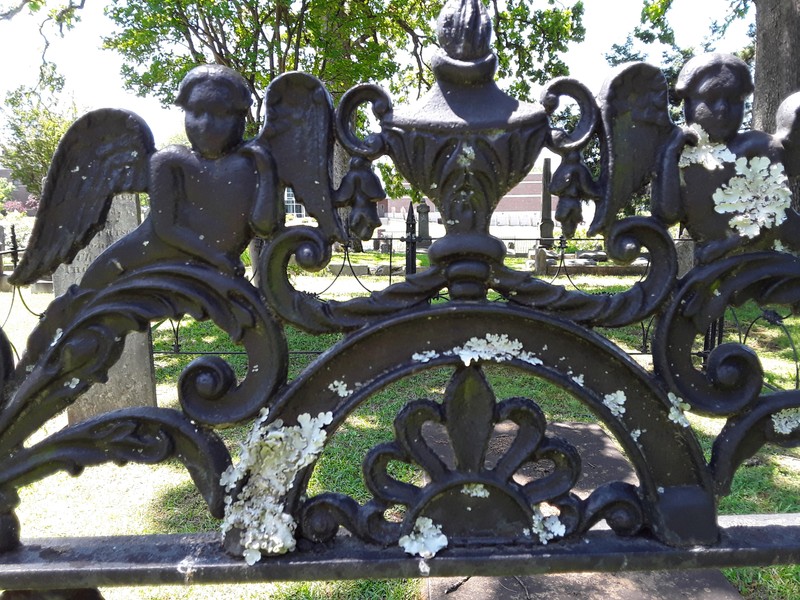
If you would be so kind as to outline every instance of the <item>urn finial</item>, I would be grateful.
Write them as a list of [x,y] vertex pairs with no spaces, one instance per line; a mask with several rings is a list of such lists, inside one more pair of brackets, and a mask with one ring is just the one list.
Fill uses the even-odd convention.
[[485,57],[491,53],[490,43],[492,30],[491,23],[488,14],[480,0],[450,0],[444,6],[437,20],[437,34],[441,46],[450,58],[462,61],[474,61]]

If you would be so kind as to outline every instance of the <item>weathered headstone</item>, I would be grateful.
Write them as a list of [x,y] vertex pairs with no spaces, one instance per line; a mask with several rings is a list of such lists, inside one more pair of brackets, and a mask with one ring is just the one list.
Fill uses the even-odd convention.
[[547,273],[548,261],[549,255],[546,249],[541,246],[536,252],[535,258],[535,262],[534,273],[537,275],[546,275]]
[[678,268],[677,277],[682,277],[692,269],[695,265],[695,242],[692,240],[685,237],[675,241],[675,246],[678,263]]
[[[155,379],[151,348],[151,335],[149,331],[143,333],[133,332],[126,337],[124,352],[118,361],[110,370],[107,384],[95,384],[68,409],[68,421],[72,425],[99,414],[131,406],[156,406]],[[140,213],[138,195],[124,194],[114,199],[108,215],[106,227],[96,235],[88,247],[79,252],[71,264],[60,266],[53,275],[53,288],[56,296],[63,294],[71,285],[79,283],[87,268],[106,248],[137,227],[140,221]]]
[[424,201],[417,206],[418,224],[418,239],[417,244],[419,248],[426,248],[430,247],[432,241],[430,237],[429,219],[430,208]]

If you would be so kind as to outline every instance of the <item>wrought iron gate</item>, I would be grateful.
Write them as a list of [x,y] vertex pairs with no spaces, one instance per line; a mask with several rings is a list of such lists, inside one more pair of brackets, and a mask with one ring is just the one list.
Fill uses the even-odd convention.
[[[677,128],[667,115],[667,89],[662,73],[646,64],[627,64],[613,74],[597,99],[573,79],[554,80],[538,105],[512,100],[495,85],[490,23],[479,0],[452,0],[439,18],[440,53],[432,61],[437,84],[416,105],[395,107],[382,88],[363,84],[347,92],[336,111],[320,81],[296,72],[276,78],[267,92],[268,120],[256,140],[242,141],[246,88],[237,74],[221,66],[201,66],[186,77],[179,93],[193,150],[173,147],[155,153],[149,129],[136,115],[107,109],[86,115],[66,134],[50,170],[32,242],[12,279],[23,285],[72,257],[104,220],[108,198],[122,191],[149,190],[153,209],[142,226],[104,254],[79,285],[53,302],[17,366],[2,338],[3,404],[0,414],[0,585],[9,590],[92,589],[102,585],[187,583],[670,568],[796,562],[800,559],[800,519],[796,516],[718,519],[716,502],[727,493],[736,468],[764,444],[795,446],[800,438],[800,392],[764,393],[759,357],[744,344],[719,344],[701,367],[692,361],[692,346],[727,307],[749,300],[792,307],[799,301],[798,214],[790,208],[786,177],[798,175],[798,94],[781,105],[776,135],[738,133],[737,109],[751,84],[734,57],[706,54],[688,64],[679,81],[689,126]],[[110,461],[156,463],[173,458],[184,463],[224,534],[22,540],[16,518],[17,488],[62,469],[78,475],[83,467]],[[611,257],[630,262],[645,246],[655,267],[625,293],[594,295],[564,288],[503,265],[504,245],[487,231],[497,200],[527,173],[544,146],[564,157],[552,180],[565,230],[580,219],[581,198],[598,206],[589,233],[603,233]],[[327,302],[295,290],[286,272],[290,257],[312,272],[327,265],[333,243],[352,233],[367,240],[378,222],[374,201],[384,195],[369,163],[387,154],[410,183],[438,203],[448,234],[430,247],[431,268],[364,298]],[[101,415],[26,446],[30,434],[98,381],[119,357],[126,333],[183,313],[213,321],[247,350],[249,365],[242,381],[221,358],[202,356],[185,369],[179,381],[180,410],[132,408]],[[392,383],[433,368],[452,374],[442,403],[411,397],[395,418],[395,440],[375,446],[363,459],[364,481],[373,498],[364,505],[341,493],[306,494],[309,477],[332,434],[361,403]],[[498,362],[564,389],[585,405],[619,442],[641,483],[608,483],[582,499],[572,492],[583,460],[573,445],[547,433],[544,415],[534,398],[496,398],[482,368]],[[345,332],[345,338],[287,382],[286,323],[314,333]],[[634,323],[655,315],[652,373],[592,329]],[[684,224],[698,243],[698,265],[680,280],[669,224]],[[727,419],[707,461],[684,411]],[[253,236],[265,239],[259,290],[245,280],[238,256]],[[486,466],[487,443],[497,424],[509,421],[518,426],[518,436],[496,464]],[[289,185],[319,226],[284,226],[281,198]],[[253,431],[236,465],[216,429],[252,421]],[[620,207],[650,179],[654,216],[617,219]],[[582,115],[574,131],[555,129],[548,120],[563,95],[576,100]],[[334,134],[354,158],[340,188],[332,189],[329,172]],[[429,422],[444,428],[456,460],[450,465],[428,444],[422,428]],[[593,181],[579,154],[593,136],[603,145],[603,175]],[[352,115],[369,102],[381,129],[362,140],[351,128]],[[424,486],[398,481],[388,468],[392,461],[417,465],[429,475]],[[545,459],[556,465],[552,473],[522,485],[513,477],[524,464]],[[385,516],[392,506],[404,507],[402,521]],[[350,206],[349,223],[342,223],[335,208]],[[430,302],[445,288],[450,300]],[[715,101],[729,104],[721,118]]]

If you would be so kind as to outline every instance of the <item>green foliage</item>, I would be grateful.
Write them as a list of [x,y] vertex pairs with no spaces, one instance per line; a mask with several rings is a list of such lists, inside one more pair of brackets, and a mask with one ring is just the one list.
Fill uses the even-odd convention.
[[77,110],[73,102],[66,102],[60,95],[63,82],[55,73],[51,66],[42,68],[40,84],[37,88],[20,87],[8,94],[2,112],[5,118],[5,125],[0,143],[0,152],[2,164],[11,171],[11,178],[26,187],[30,193],[37,197],[41,195],[42,181],[46,174],[55,151],[60,140],[77,115]]
[[[634,36],[643,42],[648,43],[659,42],[675,48],[674,31],[668,21],[668,14],[673,4],[673,0],[643,0],[643,5],[641,13],[640,25],[634,30]],[[704,44],[704,50],[709,52],[715,41],[723,37],[731,23],[738,19],[744,18],[754,3],[752,0],[728,0],[729,8],[720,21],[714,21],[710,28],[710,40]]]
[[306,71],[320,78],[336,98],[357,81],[388,80],[405,73],[411,68],[397,62],[397,49],[404,48],[422,66],[421,53],[430,36],[429,22],[436,15],[437,5],[416,0],[383,4],[361,1],[344,3],[330,0],[291,3],[250,0],[234,3],[221,3],[210,0],[114,0],[106,12],[118,28],[105,41],[105,46],[119,52],[125,60],[123,75],[128,86],[142,95],[153,95],[166,104],[173,102],[179,81],[190,69],[199,64],[213,62],[226,65],[240,72],[250,85],[255,101],[250,124],[260,124],[264,115],[263,97],[266,86],[279,74],[292,70]]
[[672,46],[675,44],[674,37],[674,32],[667,20],[667,14],[672,5],[672,0],[644,0],[641,15],[641,25],[635,29],[634,36],[638,39],[646,43],[652,43],[657,41]]
[[[166,105],[173,102],[180,81],[192,67],[204,63],[220,63],[239,71],[249,83],[255,102],[249,118],[249,131],[253,134],[264,119],[264,90],[275,77],[288,70],[302,70],[321,78],[336,99],[354,84],[366,81],[379,81],[387,85],[399,103],[414,99],[431,85],[432,77],[427,64],[430,51],[437,43],[433,23],[443,3],[418,0],[392,0],[381,3],[360,0],[345,3],[331,0],[293,2],[249,0],[233,3],[221,3],[210,0],[113,0],[105,11],[118,28],[104,40],[105,46],[119,52],[124,59],[123,76],[127,86],[141,95],[154,96]],[[570,42],[583,40],[583,3],[579,1],[569,8],[550,0],[544,8],[534,8],[529,1],[512,0],[503,4],[490,3],[489,8],[497,40],[495,44],[499,59],[499,77],[511,80],[510,94],[528,100],[534,83],[541,83],[554,76],[567,74],[567,67],[559,57]],[[407,190],[390,165],[378,165],[390,196],[401,197]]]
[[560,7],[550,0],[546,9],[533,9],[533,3],[523,0],[509,0],[501,10],[496,3],[492,3],[493,9],[492,20],[497,41],[496,45],[499,62],[499,77],[513,81],[508,90],[510,94],[521,99],[531,100],[532,84],[545,82],[552,77],[569,74],[568,68],[559,55],[566,51],[570,42],[584,40],[585,30],[582,21],[584,10],[583,1],[578,1],[571,7]]
[[0,211],[3,209],[5,202],[12,198],[15,187],[13,183],[7,179],[3,178],[0,178]]

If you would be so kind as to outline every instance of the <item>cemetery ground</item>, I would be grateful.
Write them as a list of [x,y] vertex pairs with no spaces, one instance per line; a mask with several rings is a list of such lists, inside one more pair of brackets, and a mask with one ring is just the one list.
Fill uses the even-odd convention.
[[[219,531],[219,522],[209,516],[185,469],[175,461],[155,466],[132,465],[91,467],[76,479],[62,473],[22,489],[19,511],[23,537],[75,535],[112,535]],[[318,463],[309,490],[310,495],[325,490],[345,493],[362,502],[369,498],[361,477],[360,457],[376,444],[393,439],[393,417],[405,402],[419,398],[440,399],[450,376],[450,370],[429,371],[388,387],[359,408],[337,432]],[[417,580],[315,582],[182,587],[103,588],[102,593],[110,600],[135,598],[182,599],[328,598],[412,600],[423,597],[424,586]],[[800,512],[800,450],[767,447],[745,463],[735,477],[732,493],[720,502],[720,513]],[[541,406],[551,423],[597,422],[584,407],[557,388],[500,365],[485,369],[499,401],[512,396],[531,397]],[[748,340],[761,359],[770,385],[786,388],[795,386],[796,368],[792,339],[800,341],[800,318],[792,317],[783,320],[790,339],[781,327],[758,320],[750,330]],[[800,566],[728,569],[724,573],[746,599],[800,599]],[[159,406],[177,407],[176,382],[181,369],[195,357],[190,354],[170,354],[174,341],[172,323],[166,322],[154,327],[154,346]],[[37,319],[28,309],[41,313],[53,297],[47,294],[32,294],[27,288],[17,295],[7,292],[0,294],[0,323],[19,351]],[[179,327],[181,352],[240,352],[213,324],[184,319]],[[339,335],[310,336],[289,327],[287,335],[291,351],[289,377],[295,377],[317,354],[339,340]],[[593,292],[626,290],[636,279],[581,277],[572,278],[583,290]],[[637,324],[623,329],[601,331],[632,352],[640,351],[643,328]],[[721,420],[688,415],[708,455]],[[238,445],[246,437],[249,427],[245,425],[221,431],[236,460]],[[405,465],[393,464],[393,475],[409,482],[420,482],[422,473]],[[297,277],[298,287],[305,286],[319,291],[330,285],[332,277]],[[738,322],[745,328],[761,313],[757,306],[748,305],[737,311]],[[66,417],[57,417],[43,427],[37,436],[44,436],[66,425]],[[359,287],[351,281],[338,281],[332,292],[340,297]],[[245,355],[223,355],[241,374],[247,366]],[[735,319],[727,318],[725,329],[726,340],[739,340]],[[364,278],[366,286],[379,285],[379,279]],[[400,519],[403,507],[397,507],[395,517]]]

